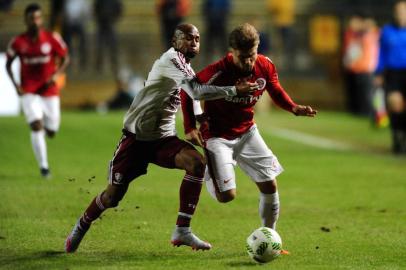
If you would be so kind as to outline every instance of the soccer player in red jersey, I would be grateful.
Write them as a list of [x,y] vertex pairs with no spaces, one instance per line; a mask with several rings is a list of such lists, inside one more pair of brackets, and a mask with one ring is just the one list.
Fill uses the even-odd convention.
[[179,193],[180,205],[176,225],[171,238],[172,244],[176,246],[185,245],[197,249],[207,250],[211,248],[210,244],[199,239],[191,230],[190,226],[191,220],[197,206],[202,186],[205,167],[204,158],[192,145],[178,138],[176,134],[175,123],[175,115],[180,105],[180,87],[184,89],[195,99],[223,98],[228,96],[233,97],[239,94],[247,94],[257,88],[257,84],[247,82],[237,83],[233,86],[219,87],[199,84],[196,80],[194,72],[190,64],[191,59],[199,53],[200,41],[200,35],[196,27],[190,24],[182,24],[177,27],[173,37],[172,47],[156,60],[148,76],[145,86],[134,99],[124,118],[124,124],[123,135],[112,158],[109,168],[109,183],[106,189],[97,196],[93,200],[75,225],[65,242],[65,250],[69,253],[75,252],[92,223],[108,208],[116,207],[127,192],[130,183],[139,176],[147,173],[148,164],[153,163],[164,168],[181,169],[185,171]]
[[[67,49],[65,44],[61,37],[56,33],[51,33],[42,29],[43,21],[41,7],[36,4],[31,4],[26,7],[24,15],[26,27],[26,32],[13,38],[8,45],[6,68],[9,76],[16,89],[17,93],[21,96],[23,110],[27,121],[31,128],[31,141],[35,156],[39,164],[41,175],[45,178],[50,178],[50,172],[48,164],[45,134],[52,138],[58,130],[60,123],[60,109],[59,88],[56,83],[58,76],[62,74],[67,66],[69,61]],[[11,67],[12,63],[18,56],[21,63],[21,85],[18,84],[12,72]]]
[[196,128],[196,112],[191,99],[182,92],[182,106],[186,138],[196,145],[205,146],[208,168],[205,174],[206,185],[210,194],[220,202],[225,203],[234,199],[236,195],[236,183],[234,169],[236,162],[256,184],[260,192],[259,211],[263,226],[275,229],[279,213],[279,199],[276,178],[283,170],[277,158],[267,146],[261,136],[253,119],[254,111],[254,105],[266,90],[276,104],[295,115],[313,117],[318,113],[309,106],[295,104],[280,85],[275,67],[270,59],[257,53],[259,38],[257,30],[251,25],[246,23],[233,30],[229,37],[229,44],[232,50],[224,58],[200,71],[197,76],[200,83],[220,86],[234,84],[239,81],[256,82],[259,87],[253,94],[243,97],[229,97],[204,102],[204,116],[198,115],[205,120],[200,127],[201,134]]

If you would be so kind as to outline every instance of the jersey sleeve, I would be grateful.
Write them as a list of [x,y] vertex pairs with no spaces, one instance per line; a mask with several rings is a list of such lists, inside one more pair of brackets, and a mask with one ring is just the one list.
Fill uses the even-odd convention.
[[7,48],[6,54],[8,59],[13,58],[18,55],[18,43],[16,38],[14,38],[8,43]]
[[221,63],[217,62],[206,67],[202,70],[196,74],[196,76],[199,82],[203,84],[212,84],[212,83],[222,72],[221,67],[220,69],[220,64]]
[[194,106],[193,101],[186,92],[182,90],[180,94],[181,96],[181,103],[183,118],[183,122],[184,130],[185,134],[189,133],[191,130],[196,129],[196,120],[194,110]]
[[279,81],[278,76],[275,65],[274,65],[270,59],[266,57],[265,60],[267,62],[265,66],[266,66],[268,75],[268,79],[267,84],[268,85],[267,90],[273,101],[280,107],[290,112],[294,112],[292,110],[296,105],[290,97],[285,91],[281,85]]
[[63,57],[67,55],[68,51],[66,44],[62,38],[59,33],[55,32],[53,33],[52,34],[52,44],[53,50],[57,56]]

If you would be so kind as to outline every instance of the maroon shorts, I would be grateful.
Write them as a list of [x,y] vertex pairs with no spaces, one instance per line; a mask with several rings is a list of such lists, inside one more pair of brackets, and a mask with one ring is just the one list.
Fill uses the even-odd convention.
[[149,162],[165,168],[176,168],[175,163],[175,156],[182,149],[186,147],[192,149],[194,149],[192,145],[182,140],[175,136],[168,137],[152,141],[143,141],[137,140],[135,135],[123,129],[123,134],[118,144],[117,148],[109,165],[109,183],[113,185],[118,185],[127,184],[140,175],[146,174]]

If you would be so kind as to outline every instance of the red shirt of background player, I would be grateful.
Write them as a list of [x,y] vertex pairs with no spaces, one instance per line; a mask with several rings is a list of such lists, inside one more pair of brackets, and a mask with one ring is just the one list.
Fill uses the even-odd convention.
[[[254,113],[254,106],[265,90],[267,91],[276,104],[286,110],[291,112],[296,105],[284,90],[279,82],[275,66],[270,59],[262,55],[258,55],[253,69],[250,75],[246,76],[233,64],[233,55],[230,53],[219,61],[208,66],[197,74],[198,81],[203,84],[211,84],[219,86],[234,85],[238,80],[245,79],[251,82],[257,82],[260,88],[248,96],[237,96],[215,100],[205,101],[204,106],[204,113],[208,120],[208,125],[201,125],[201,131],[204,139],[206,140],[212,137],[219,137],[231,140],[243,135],[254,123],[253,117]],[[189,133],[191,130],[196,128],[192,100],[187,94],[182,91],[181,95],[182,101],[182,108],[184,116],[184,123],[185,133]]]
[[34,40],[26,33],[19,35],[12,40],[7,51],[7,57],[11,58],[16,55],[20,58],[21,66],[21,86],[25,93],[30,93],[39,94],[42,96],[52,96],[59,95],[59,87],[54,83],[47,87],[43,87],[46,83],[57,70],[56,59],[58,57],[65,57],[67,54],[67,47],[59,34],[48,32],[44,30],[40,30],[38,39]]

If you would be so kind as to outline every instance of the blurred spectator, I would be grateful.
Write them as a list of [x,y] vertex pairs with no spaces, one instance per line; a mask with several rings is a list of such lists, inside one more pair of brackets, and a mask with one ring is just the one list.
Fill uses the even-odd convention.
[[394,22],[386,25],[382,29],[381,34],[379,60],[378,66],[376,71],[377,75],[375,81],[376,85],[384,85],[387,101],[387,107],[390,119],[391,129],[392,133],[393,149],[394,153],[399,154],[406,154],[406,0],[397,1],[394,7]]
[[62,32],[62,28],[63,12],[66,0],[50,0],[50,29],[51,31],[55,31],[60,33]]
[[254,26],[257,30],[259,35],[260,42],[258,46],[258,53],[261,54],[269,56],[268,54],[270,53],[271,47],[270,36],[268,32],[264,30],[264,26],[263,21],[262,21],[256,17],[255,17],[250,20],[250,24]]
[[375,25],[373,19],[361,13],[355,13],[349,18],[348,25],[344,33],[343,52],[343,64],[345,72],[346,90],[347,108],[352,114],[367,116],[372,116],[372,101],[373,79],[373,73],[377,64],[379,41],[379,31]]
[[157,13],[160,19],[161,26],[161,30],[163,43],[166,49],[172,47],[172,37],[174,32],[177,25],[183,22],[184,18],[188,15],[191,5],[191,0],[157,0]]
[[[65,1],[63,21],[63,36],[71,54],[72,66],[78,63],[81,69],[86,68],[88,55],[87,50],[86,24],[91,14],[90,5],[88,0],[69,0]],[[78,50],[72,47],[77,44],[78,46]],[[77,40],[77,42],[73,41]]]
[[104,114],[111,110],[115,110],[128,109],[130,106],[133,100],[144,86],[145,79],[140,76],[136,74],[128,67],[124,67],[119,70],[116,82],[116,91],[114,95],[108,100],[97,105],[96,109],[98,113]]
[[219,55],[223,55],[228,51],[228,47],[227,36],[228,36],[227,25],[231,8],[231,0],[204,0],[202,6],[202,12],[204,17],[204,21],[206,26],[205,38],[205,42],[203,45],[205,49],[206,57],[206,61],[210,62]]
[[122,14],[123,8],[121,0],[95,0],[94,7],[94,12],[97,25],[96,60],[96,70],[101,71],[103,70],[104,59],[106,58],[105,48],[107,48],[109,53],[110,63],[114,76],[118,75],[117,74],[118,60],[118,45],[117,36],[115,28],[116,23]]
[[268,10],[272,21],[277,30],[280,42],[280,46],[279,51],[283,54],[281,59],[285,59],[282,62],[282,67],[290,68],[294,68],[295,53],[295,49],[294,33],[293,28],[295,21],[295,8],[296,0],[266,0]]
[[12,7],[14,0],[0,0],[0,12],[9,12],[12,8]]

